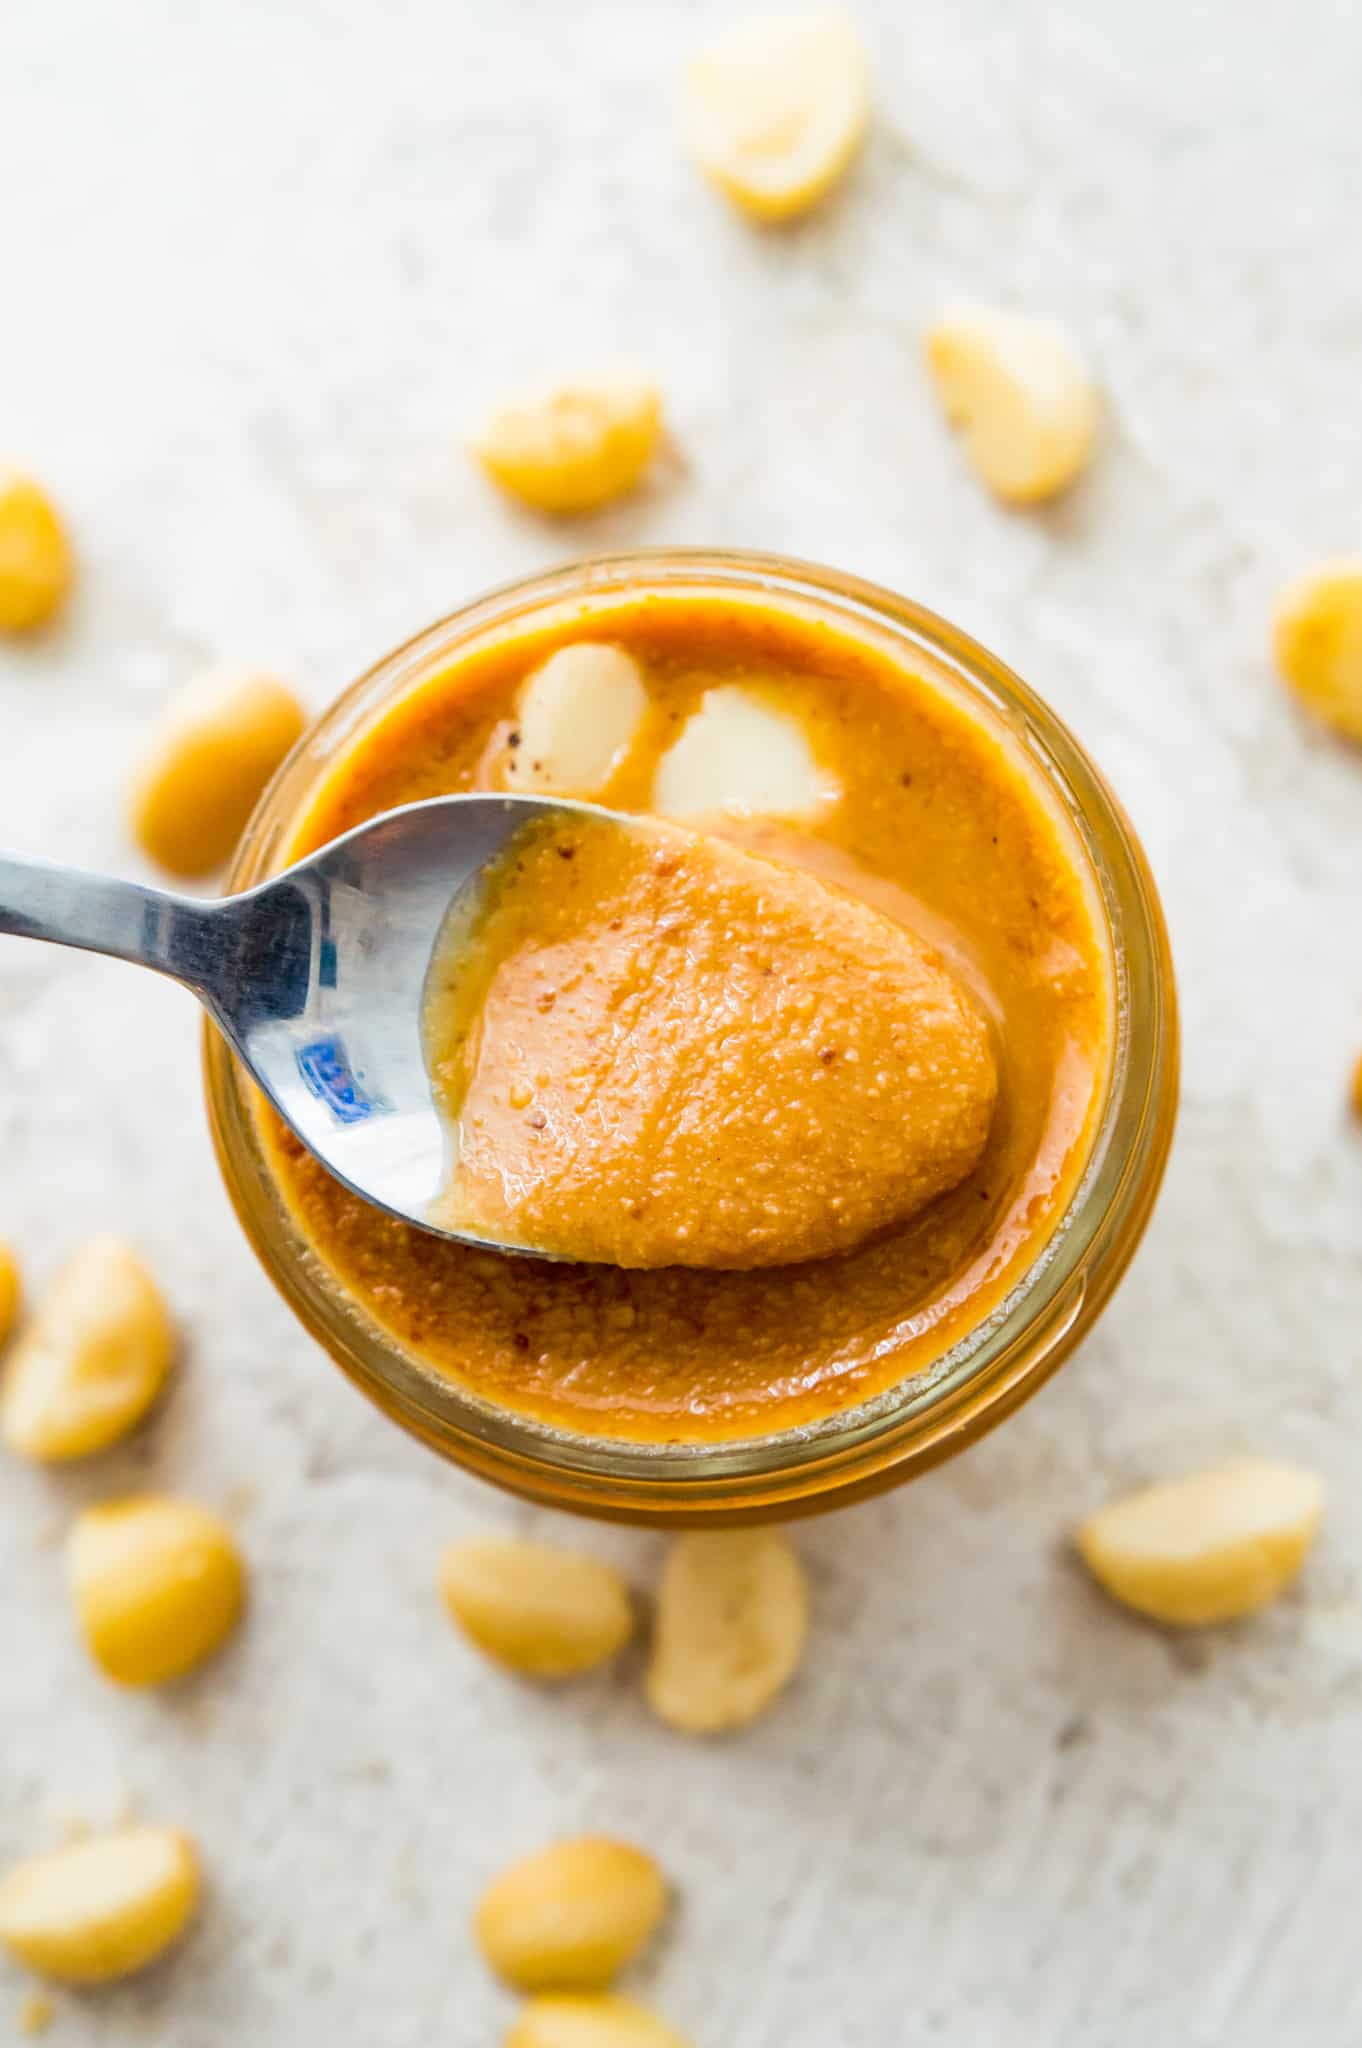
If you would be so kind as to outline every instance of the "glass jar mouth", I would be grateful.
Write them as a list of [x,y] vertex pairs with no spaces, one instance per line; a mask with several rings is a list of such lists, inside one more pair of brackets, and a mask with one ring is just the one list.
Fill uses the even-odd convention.
[[583,601],[594,609],[613,592],[674,591],[689,585],[799,604],[884,637],[1006,728],[1065,815],[1090,868],[1114,974],[1114,1037],[1106,1090],[1083,1176],[1054,1227],[1005,1300],[925,1369],[868,1399],[817,1421],[739,1440],[646,1443],[573,1434],[492,1405],[419,1363],[350,1305],[295,1228],[267,1166],[244,1076],[211,1026],[204,1040],[209,1117],[226,1185],[257,1256],[305,1325],[382,1409],[439,1450],[511,1489],[587,1511],[647,1519],[788,1513],[871,1490],[949,1455],[1009,1413],[1053,1372],[1097,1314],[1128,1263],[1152,1207],[1171,1140],[1177,1081],[1176,999],[1162,910],[1142,851],[1114,796],[1084,750],[1036,693],[970,637],[923,607],[855,578],[782,558],[696,549],[599,558],[502,587],[441,620],[374,666],[312,726],[264,796],[238,850],[226,887],[245,889],[278,865],[285,836],[322,764],[376,712],[503,622]]

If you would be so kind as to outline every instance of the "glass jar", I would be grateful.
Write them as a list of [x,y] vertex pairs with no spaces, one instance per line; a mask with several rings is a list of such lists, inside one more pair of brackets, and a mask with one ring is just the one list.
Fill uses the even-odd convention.
[[273,1179],[248,1079],[211,1026],[204,1041],[208,1112],[223,1175],[243,1226],[266,1270],[309,1331],[384,1412],[444,1455],[511,1491],[557,1507],[641,1522],[698,1523],[782,1517],[830,1507],[908,1479],[966,1446],[1031,1395],[1072,1351],[1102,1309],[1139,1243],[1161,1179],[1175,1121],[1178,1056],[1175,986],[1162,912],[1142,849],[1101,774],[1047,706],[1003,664],[946,621],[891,593],[826,569],[755,555],[668,551],[592,561],[503,589],[451,615],[381,662],[343,694],[303,738],[263,798],[237,852],[227,887],[244,890],[279,869],[290,832],[319,777],[368,720],[469,648],[530,619],[547,621],[625,592],[699,590],[749,594],[845,625],[892,648],[907,667],[963,699],[1018,750],[1066,820],[1087,867],[1114,974],[1116,1021],[1110,1075],[1089,1162],[1069,1205],[1011,1293],[984,1321],[917,1376],[821,1423],[742,1442],[640,1444],[583,1438],[489,1406],[407,1354],[351,1300],[305,1242]]

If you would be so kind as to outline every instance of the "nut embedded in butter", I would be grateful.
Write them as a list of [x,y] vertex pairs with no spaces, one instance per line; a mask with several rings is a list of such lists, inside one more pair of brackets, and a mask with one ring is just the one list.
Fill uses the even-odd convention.
[[538,510],[560,515],[594,510],[635,488],[656,452],[662,434],[662,406],[658,388],[638,370],[623,364],[590,369],[511,394],[493,408],[472,440],[473,452],[487,474],[502,488]]
[[1023,505],[1050,498],[1072,484],[1089,462],[1100,416],[1096,388],[1076,347],[1059,327],[999,309],[966,310],[937,324],[927,333],[927,362],[948,420],[960,430],[967,454],[983,481],[1003,500]]
[[682,1732],[708,1735],[745,1726],[770,1707],[793,1675],[802,1657],[808,1626],[808,1594],[804,1571],[787,1537],[777,1528],[699,1531],[677,1537],[671,1546],[658,1593],[652,1656],[646,1676],[647,1699],[659,1717]]
[[622,649],[605,642],[579,642],[556,650],[529,677],[518,695],[516,715],[504,759],[503,781],[509,790],[587,798],[598,796],[628,755],[647,716],[650,701],[637,663]]
[[1303,705],[1317,717],[1350,739],[1362,742],[1362,556],[1358,557],[1329,560],[1299,577],[1279,597],[1273,624],[1274,652],[1281,673]]
[[153,1962],[181,1936],[193,1914],[200,1890],[198,1859],[189,1837],[173,1827],[136,1826],[78,1840],[19,1864],[0,1880],[0,1942],[24,1965],[54,1980],[75,1985],[96,1985],[127,1976]]
[[487,1887],[476,1909],[473,1931],[485,1959],[503,1980],[524,1991],[602,1990],[650,1939],[666,1911],[667,1887],[657,1863],[646,1852],[622,1842],[599,1836],[582,1836],[552,1844],[508,1867]]
[[231,1528],[217,1515],[190,1502],[155,1496],[140,1496],[90,1507],[77,1518],[67,1543],[68,1579],[80,1631],[92,1658],[111,1680],[133,1687],[157,1685],[182,1676],[213,1653],[236,1624],[243,1606],[245,1573]]
[[255,672],[225,670],[203,676],[184,690],[169,708],[136,777],[131,800],[131,826],[142,852],[167,872],[188,879],[204,877],[222,866],[230,857],[266,785],[303,732],[306,716],[295,694],[272,676]]
[[470,1640],[488,1656],[523,1675],[544,1680],[562,1679],[587,1672],[615,1656],[632,1634],[634,1616],[627,1585],[620,1573],[597,1559],[522,1539],[489,1537],[469,1539],[447,1548],[441,1564],[440,1585],[449,1613]]
[[133,1249],[117,1236],[100,1236],[88,1242],[66,1263],[19,1336],[0,1374],[0,1438],[13,1452],[40,1461],[62,1461],[92,1454],[113,1444],[138,1422],[160,1392],[173,1360],[174,1334],[165,1303],[149,1271]]
[[815,206],[841,178],[859,149],[868,125],[870,103],[865,54],[853,23],[838,10],[819,9],[740,20],[721,31],[692,61],[686,74],[684,106],[686,142],[699,167],[733,203],[758,222],[776,223],[793,219]]
[[632,1999],[615,1994],[592,1996],[541,1996],[528,2001],[503,2041],[503,2048],[689,2048],[689,2043],[656,2015]]
[[55,505],[36,481],[19,473],[0,469],[0,631],[22,632],[43,624],[59,608],[73,580],[72,553],[65,529]]
[[1324,1506],[1324,1485],[1316,1474],[1285,1462],[1245,1459],[1187,1477],[1149,1486],[1102,1509],[1080,1527],[1075,1538],[1085,1562],[1108,1593],[1134,1610],[1172,1626],[1202,1626],[1248,1615],[1275,1599],[1298,1572],[1317,1533]]

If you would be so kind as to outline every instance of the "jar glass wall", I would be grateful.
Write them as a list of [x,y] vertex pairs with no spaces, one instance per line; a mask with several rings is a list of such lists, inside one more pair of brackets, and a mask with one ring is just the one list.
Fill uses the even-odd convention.
[[833,572],[767,557],[675,551],[592,561],[496,592],[434,626],[370,670],[310,729],[263,799],[238,850],[227,887],[244,890],[281,867],[297,820],[327,771],[376,717],[476,647],[532,623],[597,615],[614,595],[747,594],[873,641],[993,728],[1043,788],[1089,878],[1096,925],[1107,949],[1115,997],[1112,1055],[1087,1165],[1072,1197],[1005,1300],[926,1369],[825,1421],[737,1442],[641,1443],[591,1438],[535,1422],[472,1395],[407,1351],[351,1298],[302,1234],[275,1177],[247,1078],[211,1027],[204,1042],[208,1109],[225,1182],[247,1234],[271,1277],[312,1335],[386,1413],[439,1451],[499,1485],[557,1507],[642,1521],[682,1523],[784,1516],[824,1508],[903,1480],[967,1445],[1039,1387],[1092,1325],[1135,1250],[1156,1194],[1172,1134],[1177,1092],[1177,1011],[1167,939],[1155,889],[1136,837],[1097,769],[1044,702],[968,636],[907,600]]

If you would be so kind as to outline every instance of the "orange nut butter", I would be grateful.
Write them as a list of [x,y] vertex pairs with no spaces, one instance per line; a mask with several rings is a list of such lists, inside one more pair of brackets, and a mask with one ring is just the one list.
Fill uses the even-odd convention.
[[[675,913],[716,952],[704,1001],[712,1005],[725,970],[758,1012],[747,1024],[773,1061],[769,1078],[747,1063],[725,1083],[722,1027],[702,1004],[680,1053],[706,1115],[789,1118],[772,1147],[773,1173],[737,1190],[722,1137],[630,1150],[629,1090],[615,1088],[621,1145],[586,1162],[601,1181],[572,1216],[547,1177],[535,1226],[588,1234],[593,1257],[630,1263],[552,1263],[469,1248],[390,1219],[347,1192],[259,1105],[261,1148],[299,1236],[356,1313],[404,1356],[487,1405],[535,1424],[623,1444],[717,1445],[823,1422],[928,1369],[999,1307],[1052,1238],[1083,1176],[1103,1108],[1116,1032],[1113,960],[1089,868],[1070,827],[1019,744],[875,635],[771,598],[694,586],[603,595],[486,634],[354,725],[319,772],[270,854],[279,866],[391,806],[459,791],[510,786],[525,681],[560,647],[591,639],[625,651],[646,686],[646,711],[588,795],[613,809],[646,813],[669,782],[662,765],[713,692],[741,689],[788,721],[816,768],[816,800],[783,815],[732,807],[679,822],[719,839],[669,906],[666,878],[641,876],[613,968],[626,979],[665,937],[644,927]],[[473,1154],[484,1199],[495,1195],[494,1155],[531,1144],[535,1091],[546,1088],[558,1115],[572,1095],[546,1031],[534,1072],[446,1073],[445,1084],[487,1119]],[[777,919],[736,918],[726,959],[714,904],[726,870],[724,846],[758,856],[785,908]],[[653,1194],[648,1166],[663,1157],[693,1184],[654,1207],[652,1240],[600,1230],[607,1201]],[[546,994],[530,952],[498,998],[518,1005]],[[905,1075],[916,1040],[931,1053],[918,1130]],[[694,1264],[650,1264],[683,1226],[705,1256]],[[858,970],[863,992],[883,974],[886,999],[857,1004]],[[832,1157],[840,1119],[850,1171]],[[756,1215],[767,1197],[776,1205],[766,1237]],[[812,1105],[820,1089],[838,1106],[824,1118]],[[547,940],[562,908],[545,898]]]
[[678,1265],[736,1269],[794,1263],[846,1249],[913,1214],[964,1178],[981,1157],[996,1101],[996,1067],[981,1006],[938,956],[902,927],[845,892],[708,834],[651,819],[625,823],[564,809],[527,826],[485,879],[471,916],[455,912],[428,982],[425,1015],[428,1066],[456,1140],[453,1178],[434,1213],[454,1229],[571,1257],[642,1269]]

